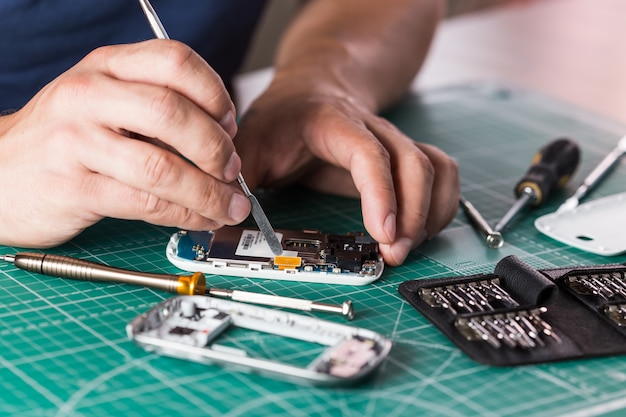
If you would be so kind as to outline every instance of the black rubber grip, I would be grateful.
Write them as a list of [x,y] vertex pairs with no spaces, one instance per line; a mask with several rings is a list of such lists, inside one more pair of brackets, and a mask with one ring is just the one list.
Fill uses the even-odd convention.
[[539,205],[557,188],[563,187],[569,180],[578,166],[580,158],[580,148],[573,140],[566,138],[560,138],[551,142],[540,150],[535,156],[529,169],[525,175],[518,183],[515,188],[516,196],[519,198],[525,187],[531,187],[535,192],[535,198],[533,202],[535,206]]

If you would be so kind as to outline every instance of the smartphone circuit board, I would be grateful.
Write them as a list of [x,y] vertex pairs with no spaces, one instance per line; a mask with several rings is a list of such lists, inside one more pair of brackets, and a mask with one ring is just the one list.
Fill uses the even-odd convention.
[[344,235],[323,233],[318,231],[307,231],[275,230],[283,249],[283,255],[274,256],[259,229],[236,227],[224,227],[214,231],[180,231],[172,235],[166,250],[168,260],[183,270],[216,274],[242,276],[253,278],[264,278],[352,285],[362,285],[372,282],[380,277],[384,268],[384,263],[378,249],[378,243],[363,233],[353,233]]

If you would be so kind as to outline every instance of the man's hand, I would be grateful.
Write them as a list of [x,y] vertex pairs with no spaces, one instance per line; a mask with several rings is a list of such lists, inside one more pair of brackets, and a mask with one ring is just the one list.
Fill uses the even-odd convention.
[[307,88],[306,82],[291,83],[276,79],[263,95],[253,103],[241,122],[235,142],[244,164],[243,173],[251,186],[276,186],[291,182],[298,182],[316,190],[349,196],[360,197],[365,227],[375,240],[379,240],[381,253],[388,264],[397,265],[402,263],[410,250],[436,234],[453,219],[458,209],[459,189],[458,169],[455,162],[440,150],[430,145],[416,143],[385,120],[375,115],[354,98],[343,95],[340,89],[326,88],[317,83]]
[[243,173],[252,186],[271,186],[294,180],[318,190],[360,197],[365,228],[378,241],[385,261],[392,266],[402,263],[410,250],[438,232],[451,221],[458,209],[459,181],[456,163],[435,147],[414,142],[376,114],[403,95],[423,62],[438,22],[445,13],[446,0],[317,0],[307,2],[283,37],[277,50],[274,68],[275,76],[269,88],[254,102],[242,121],[236,143],[244,164]]
[[0,118],[0,187],[2,194],[0,201],[0,243],[13,246],[43,247],[61,244],[104,217],[144,220],[153,223],[192,229],[208,229],[241,222],[250,212],[249,201],[233,181],[240,171],[241,163],[231,139],[236,132],[233,105],[221,79],[203,60],[188,47],[174,41],[154,40],[131,45],[103,47],[97,50],[45,87],[18,112]]

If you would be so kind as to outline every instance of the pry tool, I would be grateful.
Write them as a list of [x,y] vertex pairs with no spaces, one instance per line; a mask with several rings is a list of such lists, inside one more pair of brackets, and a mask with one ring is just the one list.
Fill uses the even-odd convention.
[[557,213],[571,210],[577,207],[581,199],[586,196],[591,189],[597,185],[626,152],[626,136],[623,136],[618,142],[617,146],[602,160],[584,180],[582,184],[577,189],[573,195],[569,198],[558,208]]
[[516,185],[515,192],[517,199],[513,205],[496,225],[493,231],[501,232],[514,217],[527,205],[539,206],[546,200],[552,191],[563,186],[568,182],[578,165],[580,158],[580,150],[577,144],[569,138],[559,138],[542,147],[534,156],[530,167],[524,176]]
[[[239,173],[237,180],[251,204],[251,211],[254,219],[258,226],[260,231],[267,242],[272,252],[275,256],[279,256],[283,253],[283,248],[274,231],[257,198],[250,191],[241,173]],[[138,0],[152,30],[158,39],[170,39],[156,12],[148,0]]]

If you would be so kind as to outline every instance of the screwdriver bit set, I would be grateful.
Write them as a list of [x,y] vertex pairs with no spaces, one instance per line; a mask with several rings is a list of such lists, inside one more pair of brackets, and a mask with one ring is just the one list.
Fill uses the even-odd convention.
[[569,359],[609,355],[626,354],[626,264],[582,266],[537,270],[514,255],[502,259],[496,266],[493,274],[482,274],[434,279],[405,281],[399,287],[400,294],[470,357],[481,363],[498,366],[506,366],[548,362]]
[[580,274],[576,273],[568,276],[564,282],[575,295],[585,301],[592,308],[603,313],[618,326],[626,329],[626,289],[625,268],[613,269],[615,270],[589,272]]

